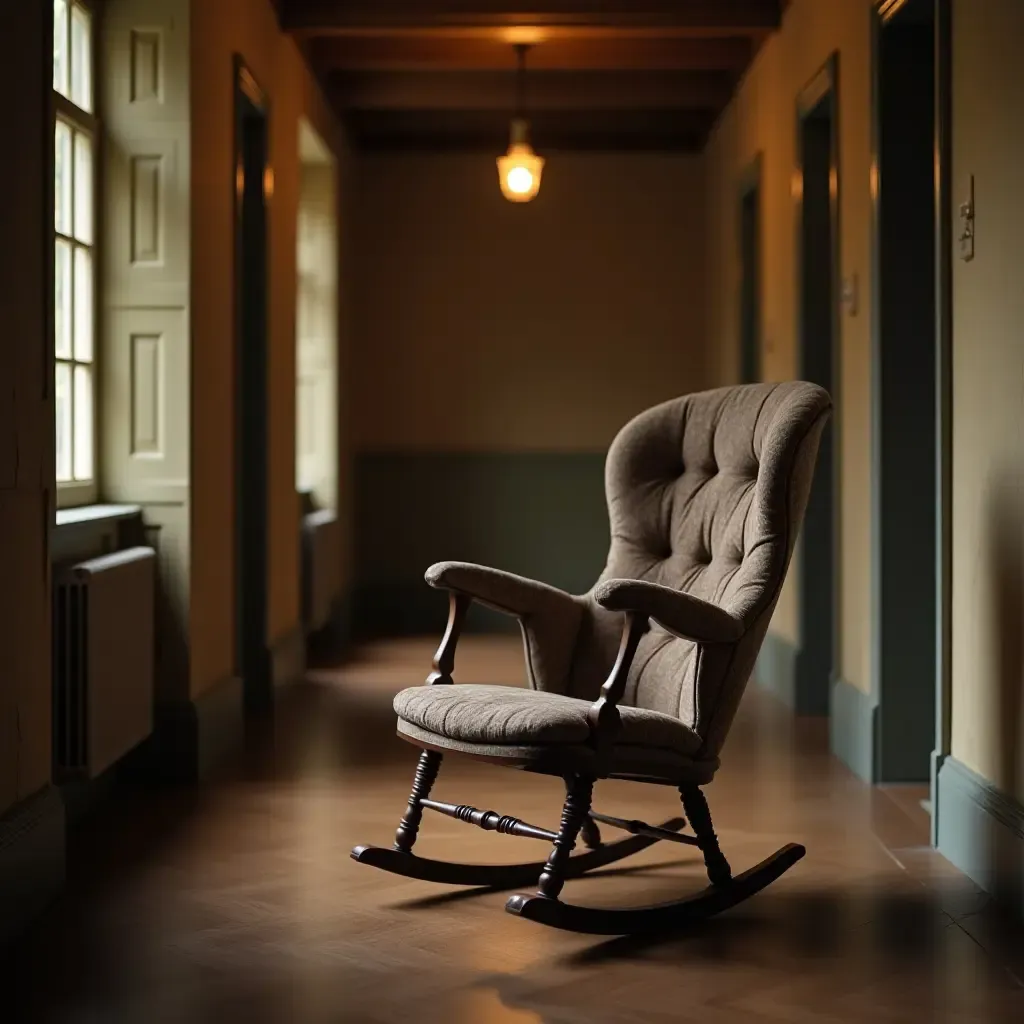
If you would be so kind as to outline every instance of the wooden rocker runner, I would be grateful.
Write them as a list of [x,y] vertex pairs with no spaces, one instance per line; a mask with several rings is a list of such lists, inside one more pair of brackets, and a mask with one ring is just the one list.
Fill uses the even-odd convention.
[[[790,382],[718,389],[669,401],[638,415],[619,434],[609,450],[605,474],[612,541],[606,566],[593,590],[580,597],[500,570],[464,563],[440,563],[427,570],[427,583],[450,593],[450,618],[425,685],[405,690],[395,697],[399,736],[422,749],[406,811],[391,849],[360,845],[351,853],[354,859],[401,875],[448,884],[502,888],[536,887],[536,893],[511,896],[506,911],[551,926],[578,932],[618,935],[686,925],[723,911],[768,886],[805,854],[803,847],[789,844],[749,871],[734,876],[716,837],[702,787],[714,779],[721,751],[782,587],[809,497],[819,441],[832,407],[827,393],[811,383]],[[660,840],[696,846],[703,856],[710,887],[679,901],[631,909],[587,908],[560,899],[565,881],[620,860]],[[564,778],[567,792],[557,830],[545,829],[496,812],[430,798],[445,753]],[[472,600],[519,618],[531,688],[453,684],[456,643]],[[504,866],[457,864],[418,857],[412,850],[427,809],[494,832],[551,843],[547,861]],[[595,782],[606,777],[677,787],[685,814],[656,826],[602,815],[591,807]],[[604,844],[598,824],[625,831],[629,837]],[[587,852],[572,854],[580,838]]]

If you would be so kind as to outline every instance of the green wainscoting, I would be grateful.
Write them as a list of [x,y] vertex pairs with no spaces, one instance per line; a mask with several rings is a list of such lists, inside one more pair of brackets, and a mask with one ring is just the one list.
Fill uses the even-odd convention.
[[1020,918],[1024,913],[1024,806],[1016,799],[951,756],[947,756],[942,762],[937,774],[937,844],[939,852],[993,898],[998,906]]
[[[352,622],[358,636],[434,634],[443,629],[447,612],[447,598],[426,585],[422,575],[431,564],[445,559],[477,562],[541,580],[577,594],[588,590],[603,569],[609,545],[609,527],[604,495],[604,453],[487,453],[391,452],[358,454],[355,467],[355,507],[356,583]],[[487,609],[473,607],[466,630],[485,631],[517,629],[516,622]]]
[[872,785],[881,781],[908,781],[904,779],[881,780],[878,768],[878,705],[873,696],[864,692],[847,681],[834,676],[831,686],[830,715],[830,751],[862,780]]

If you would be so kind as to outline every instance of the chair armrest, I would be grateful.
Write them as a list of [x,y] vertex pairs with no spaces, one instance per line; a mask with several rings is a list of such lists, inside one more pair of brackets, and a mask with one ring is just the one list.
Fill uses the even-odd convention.
[[745,630],[741,620],[718,606],[688,594],[661,585],[639,580],[613,579],[600,584],[594,591],[594,598],[602,607],[613,611],[638,612],[650,618],[676,636],[700,643],[733,643],[739,640]]
[[[562,692],[569,674],[578,631],[587,606],[583,600],[549,585],[489,567],[463,562],[440,562],[426,570],[425,579],[431,587],[449,590],[451,612],[448,632],[457,637],[464,612],[471,600],[518,619],[524,636],[528,678],[532,687],[541,691]],[[444,645],[446,651],[454,651],[455,639]],[[450,625],[457,621],[459,626],[453,632]]]
[[432,587],[465,594],[479,602],[503,613],[522,618],[558,608],[578,610],[578,600],[562,590],[528,578],[485,566],[461,562],[441,562],[430,567],[425,574],[426,582]]
[[647,616],[641,612],[626,611],[618,654],[611,671],[601,688],[598,698],[589,708],[587,718],[590,734],[589,741],[596,753],[598,778],[607,778],[611,765],[614,742],[621,728],[621,722],[618,706],[624,692],[633,660],[640,642],[648,628]]

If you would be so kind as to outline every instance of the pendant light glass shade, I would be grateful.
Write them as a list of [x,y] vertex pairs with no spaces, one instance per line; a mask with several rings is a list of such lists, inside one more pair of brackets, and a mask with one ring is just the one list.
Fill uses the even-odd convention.
[[510,143],[507,153],[497,159],[500,185],[505,198],[513,202],[530,202],[539,192],[545,160],[535,154],[528,141],[528,127],[524,118],[513,119]]

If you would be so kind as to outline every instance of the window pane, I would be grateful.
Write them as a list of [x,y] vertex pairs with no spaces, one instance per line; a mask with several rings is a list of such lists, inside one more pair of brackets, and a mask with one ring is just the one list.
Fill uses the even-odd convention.
[[67,7],[66,0],[54,0],[54,42],[53,65],[53,88],[64,95],[68,96],[68,68]]
[[55,355],[59,358],[70,358],[72,354],[72,267],[71,244],[58,238],[55,245]]
[[72,7],[71,26],[71,101],[86,111],[92,111],[91,19],[90,15],[82,8],[76,5]]
[[72,228],[72,130],[66,123],[57,120],[55,130],[55,227],[57,231],[70,235]]
[[73,293],[74,315],[74,357],[77,361],[91,362],[93,358],[94,302],[93,263],[92,254],[88,249],[76,247],[74,258],[74,286]]
[[59,483],[72,480],[72,459],[71,455],[72,429],[71,366],[66,363],[57,363],[55,379],[56,478]]
[[74,399],[73,403],[74,425],[74,478],[79,481],[90,481],[93,476],[93,383],[91,367],[77,365],[74,369]]
[[87,244],[91,244],[93,240],[93,207],[94,203],[93,182],[93,153],[91,137],[81,132],[76,132],[74,140],[74,234],[77,239]]

